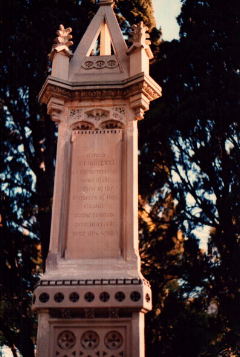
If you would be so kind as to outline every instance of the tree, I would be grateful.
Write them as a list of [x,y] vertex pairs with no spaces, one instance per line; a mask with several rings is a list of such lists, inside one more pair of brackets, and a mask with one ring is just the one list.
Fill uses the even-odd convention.
[[[239,101],[238,94],[240,85],[239,68],[239,32],[240,8],[238,2],[234,0],[228,2],[211,0],[199,1],[185,0],[178,20],[181,27],[180,40],[162,44],[158,60],[152,67],[152,74],[163,86],[164,97],[154,104],[146,121],[142,123],[141,145],[142,165],[148,162],[142,181],[152,183],[144,191],[148,201],[163,189],[162,172],[160,168],[165,166],[170,173],[167,180],[174,199],[179,203],[175,220],[187,239],[184,244],[196,238],[196,227],[203,227],[210,230],[208,250],[205,256],[209,267],[208,276],[199,277],[189,285],[189,277],[181,277],[182,288],[189,286],[192,290],[197,287],[199,291],[194,301],[201,299],[205,302],[198,306],[198,312],[205,312],[214,301],[217,307],[217,311],[208,328],[209,339],[203,351],[195,350],[196,356],[214,356],[225,348],[234,353],[239,342],[240,325],[237,317],[239,313],[239,288],[240,284],[239,267],[239,156],[240,152],[239,131]],[[179,356],[187,355],[182,351]]]
[[118,7],[121,14],[128,20],[130,24],[134,24],[138,23],[142,21],[151,29],[155,27],[156,27],[156,23],[153,8],[152,0],[137,0],[131,1],[121,0],[117,0],[116,3]]

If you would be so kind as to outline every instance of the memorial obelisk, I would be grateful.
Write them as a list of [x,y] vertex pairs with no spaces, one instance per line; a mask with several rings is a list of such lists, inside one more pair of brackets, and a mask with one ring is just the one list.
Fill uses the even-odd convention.
[[35,290],[33,307],[38,313],[37,357],[70,357],[74,356],[91,357],[144,357],[144,314],[151,309],[151,288],[140,272],[140,260],[138,250],[138,143],[137,124],[149,107],[149,102],[161,96],[161,88],[149,75],[149,60],[152,56],[146,32],[146,28],[142,23],[133,27],[131,48],[127,47],[114,13],[112,0],[99,0],[99,9],[73,55],[71,51],[71,29],[60,26],[57,39],[50,55],[52,62],[52,71],[39,94],[40,102],[47,104],[49,114],[58,125],[58,138],[50,244],[46,270]]

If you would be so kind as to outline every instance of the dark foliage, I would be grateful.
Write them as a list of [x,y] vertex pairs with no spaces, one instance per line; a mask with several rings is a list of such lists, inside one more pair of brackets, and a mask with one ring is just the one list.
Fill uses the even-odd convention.
[[[180,40],[162,44],[158,60],[152,67],[152,74],[163,86],[164,97],[154,104],[147,117],[140,127],[141,166],[147,166],[147,170],[140,169],[142,194],[147,202],[151,202],[162,189],[167,186],[175,200],[176,210],[174,218],[175,224],[185,235],[181,268],[178,282],[180,282],[178,289],[172,293],[176,306],[182,306],[180,315],[176,312],[174,324],[164,346],[165,333],[170,329],[165,327],[165,311],[168,307],[167,302],[156,326],[162,339],[155,343],[151,356],[216,356],[220,350],[228,349],[229,353],[234,352],[240,341],[239,307],[240,267],[239,221],[240,213],[239,196],[240,192],[239,169],[240,142],[239,133],[239,112],[240,66],[239,55],[240,7],[238,1],[208,0],[210,1],[185,0],[178,20],[181,27]],[[208,250],[205,254],[195,248],[196,242],[196,229],[202,227],[209,232]],[[194,326],[200,329],[198,336],[199,344],[192,335]],[[196,321],[189,332],[187,316]],[[185,340],[183,333],[189,338],[185,351],[182,347]],[[184,331],[179,328],[182,318],[185,323]],[[146,232],[150,246],[153,238]],[[183,265],[189,256],[190,266]],[[206,311],[215,306],[212,314]],[[159,211],[162,203],[158,201],[159,207]]]

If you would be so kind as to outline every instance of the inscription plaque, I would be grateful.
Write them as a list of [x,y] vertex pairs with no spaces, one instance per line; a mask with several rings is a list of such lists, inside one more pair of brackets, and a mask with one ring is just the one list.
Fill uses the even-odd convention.
[[121,212],[121,163],[122,141],[122,130],[115,130],[85,131],[76,131],[72,145],[71,172],[71,176],[69,199],[69,214],[67,235],[66,258],[71,259],[79,259],[86,258],[90,259],[101,258],[115,258],[120,256]]

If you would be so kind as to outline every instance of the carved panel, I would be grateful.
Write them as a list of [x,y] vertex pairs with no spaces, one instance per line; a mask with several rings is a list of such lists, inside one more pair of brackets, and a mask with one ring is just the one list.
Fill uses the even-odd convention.
[[69,221],[67,237],[67,246],[66,255],[69,259],[94,258],[114,258],[119,257],[120,253],[121,215],[121,166],[122,144],[122,130],[116,129],[111,130],[75,131],[74,134],[72,152],[72,167],[70,187],[69,212]]
[[126,108],[123,106],[115,106],[113,107],[93,108],[89,109],[77,108],[70,108],[69,110],[68,119],[70,127],[74,130],[82,130],[107,129],[112,129],[117,128],[122,129],[126,120]]
[[93,109],[85,112],[86,119],[87,118],[91,120],[91,119],[96,121],[105,120],[108,118],[109,118],[109,111],[99,108],[95,108]]
[[82,108],[71,108],[69,111],[69,119],[71,122],[76,121],[78,121],[82,119],[82,115],[83,111]]
[[54,352],[53,356],[64,357],[80,356],[85,357],[131,357],[127,352],[126,337],[126,327],[119,327],[113,328],[105,326],[96,326],[92,328],[88,328],[87,326],[83,327],[70,326],[67,330],[62,327],[55,328],[54,345]]
[[107,56],[107,58],[99,56],[90,56],[83,62],[82,66],[85,70],[89,70],[94,69],[100,70],[104,68],[110,69],[114,69],[118,67],[119,65],[117,59],[116,60],[115,56]]

